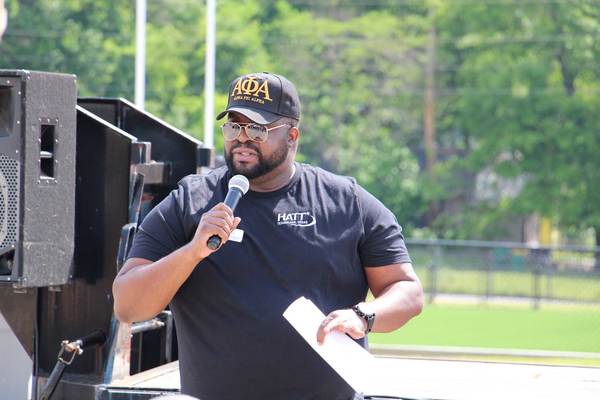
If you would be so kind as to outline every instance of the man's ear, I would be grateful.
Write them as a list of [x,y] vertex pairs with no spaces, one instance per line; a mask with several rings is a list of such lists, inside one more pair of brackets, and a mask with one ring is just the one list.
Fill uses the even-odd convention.
[[288,140],[290,143],[290,144],[298,141],[300,134],[300,132],[298,128],[296,127],[291,127],[288,132]]

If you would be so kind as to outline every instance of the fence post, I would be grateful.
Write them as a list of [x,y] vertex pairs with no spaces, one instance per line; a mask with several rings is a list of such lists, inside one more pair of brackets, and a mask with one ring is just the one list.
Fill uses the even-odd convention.
[[492,297],[493,287],[493,278],[492,274],[493,266],[493,258],[490,254],[490,250],[488,249],[486,260],[486,267],[485,294],[485,298],[486,302],[489,302],[491,295]]
[[440,258],[440,246],[436,244],[434,255],[432,258],[431,264],[429,266],[429,297],[428,301],[431,305],[434,301],[438,290],[437,286],[438,278],[438,265]]
[[533,279],[534,277],[533,286],[533,306],[535,310],[539,309],[540,302],[541,298],[541,283],[542,265],[539,263],[535,263],[533,267]]
[[546,299],[554,299],[553,287],[553,283],[554,273],[555,273],[554,268],[547,268],[545,275],[546,283],[546,296],[545,294]]

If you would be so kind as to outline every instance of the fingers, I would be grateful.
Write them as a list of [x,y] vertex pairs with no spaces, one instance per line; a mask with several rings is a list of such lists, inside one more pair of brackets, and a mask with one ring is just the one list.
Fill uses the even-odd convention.
[[228,241],[231,234],[237,227],[241,221],[241,218],[237,217],[235,217],[233,221],[233,225],[230,227],[228,227],[228,232],[226,236],[224,237],[220,235],[218,236],[220,236],[222,240],[221,245],[225,244]]
[[207,241],[211,236],[216,235],[221,238],[221,245],[227,241],[231,233],[239,224],[241,220],[239,217],[234,217],[231,209],[223,203],[219,203],[211,209],[202,215],[193,240],[194,242],[193,246],[199,251],[201,256],[205,257],[214,251],[207,247]]
[[233,230],[237,229],[238,226],[241,221],[241,218],[239,217],[235,217],[234,219]]
[[226,212],[233,218],[233,212],[229,206],[225,205],[225,203],[221,202],[217,204],[209,211],[217,211],[222,210]]
[[204,230],[210,235],[208,236],[216,235],[220,237],[222,241],[226,241],[230,234],[231,234],[231,230],[230,225],[223,221],[223,219],[216,218],[210,217],[206,217],[202,222]]
[[326,335],[333,331],[338,331],[349,335],[354,339],[359,339],[365,336],[365,332],[362,320],[351,310],[336,310],[329,314],[322,322],[317,332],[317,341],[320,345],[324,343]]
[[208,216],[222,219],[228,223],[228,224],[233,225],[234,219],[233,213],[230,208],[223,203],[219,203],[209,211],[203,214],[202,218],[208,217]]
[[233,224],[233,219],[231,219],[227,216],[220,215],[212,213],[207,213],[202,216],[200,223],[201,224],[219,227],[226,230],[232,230]]

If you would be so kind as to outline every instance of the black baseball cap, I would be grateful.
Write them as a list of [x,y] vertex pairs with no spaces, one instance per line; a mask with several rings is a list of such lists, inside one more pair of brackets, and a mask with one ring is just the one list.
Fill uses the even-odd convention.
[[283,117],[288,117],[300,120],[300,100],[295,87],[286,77],[266,72],[243,75],[235,79],[230,86],[227,108],[216,116],[218,121],[230,112],[238,112],[253,121],[260,124],[269,124]]

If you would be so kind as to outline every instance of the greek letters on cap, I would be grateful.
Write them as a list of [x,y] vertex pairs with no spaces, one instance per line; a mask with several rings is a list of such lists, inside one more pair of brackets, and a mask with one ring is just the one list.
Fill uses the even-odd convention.
[[266,101],[272,102],[269,92],[268,80],[260,80],[255,76],[250,75],[238,80],[232,90],[230,95],[233,99],[235,101],[243,100],[257,102],[264,105]]

